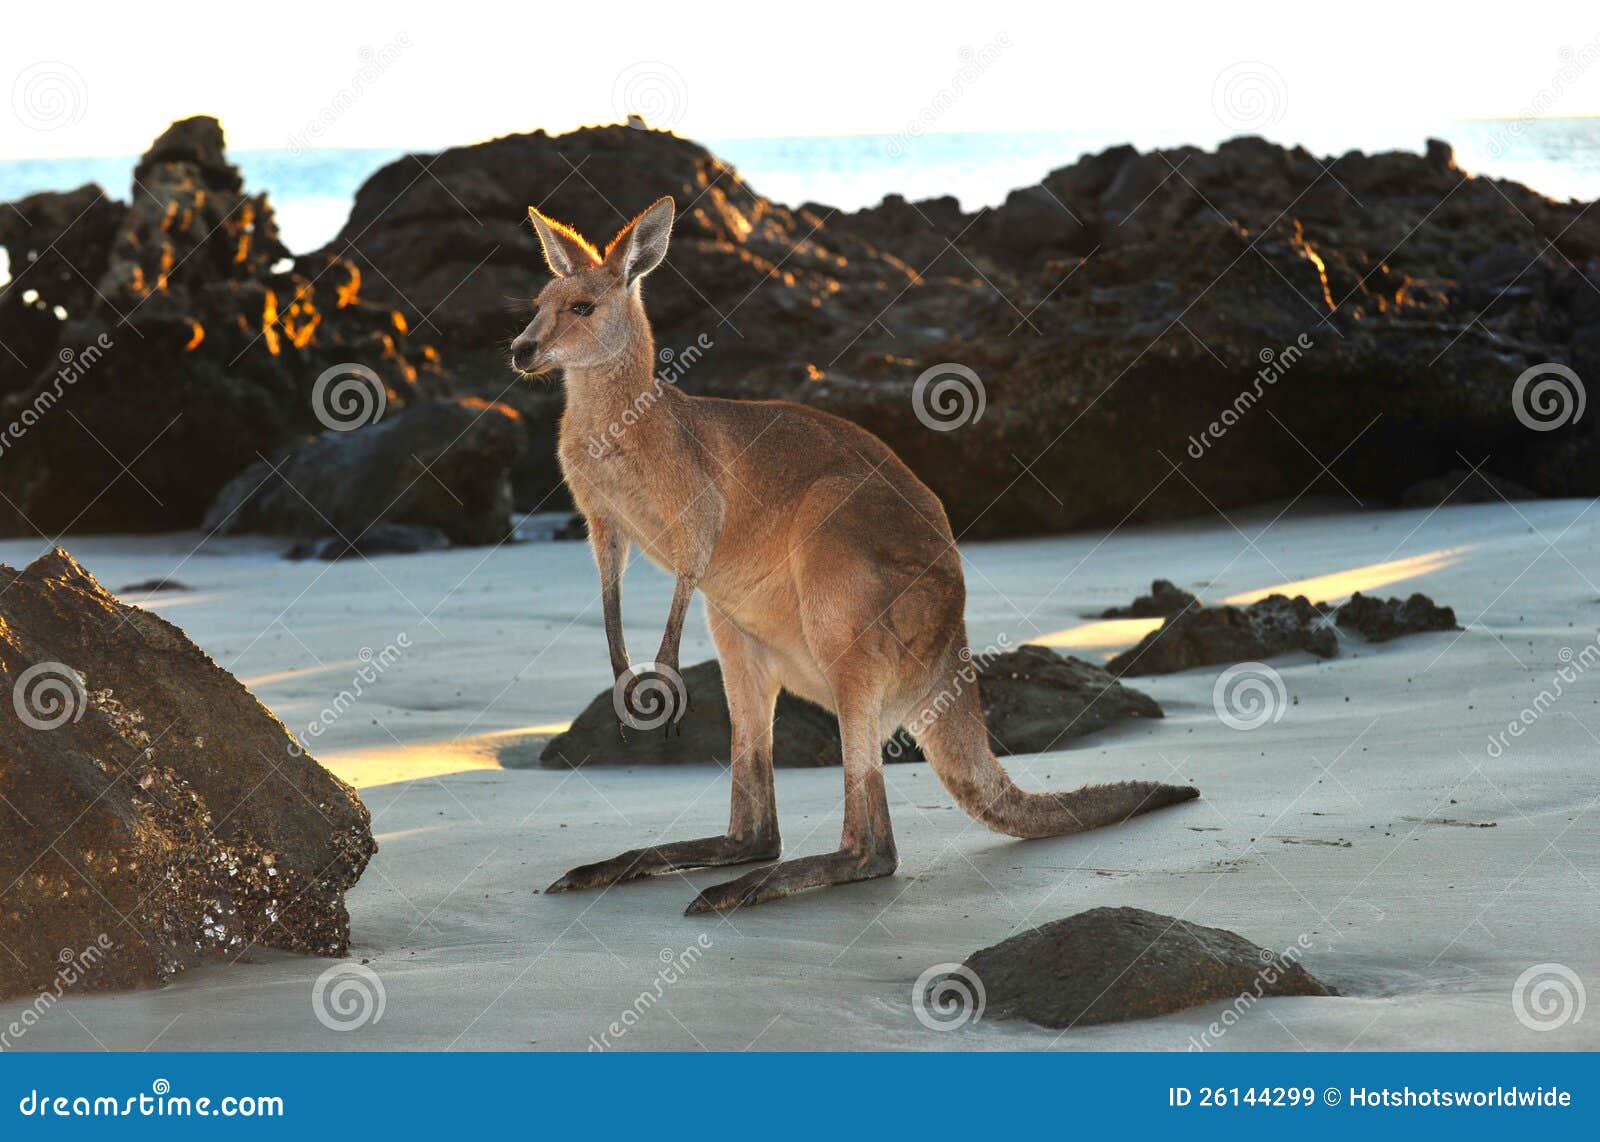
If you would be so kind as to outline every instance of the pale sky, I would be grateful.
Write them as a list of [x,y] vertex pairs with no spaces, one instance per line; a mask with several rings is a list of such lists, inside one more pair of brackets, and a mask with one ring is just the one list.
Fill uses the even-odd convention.
[[1590,2],[1440,7],[1395,1],[1300,7],[1289,3],[1170,5],[981,2],[715,4],[406,2],[209,8],[202,19],[124,3],[9,6],[0,47],[0,90],[9,89],[10,114],[0,107],[0,158],[138,153],[172,119],[203,112],[221,117],[234,149],[289,146],[432,148],[541,127],[554,131],[617,119],[631,107],[691,138],[768,136],[943,131],[1215,125],[1219,99],[1260,97],[1268,109],[1249,111],[1268,136],[1285,142],[1323,134],[1331,126],[1442,122],[1454,118],[1600,114],[1600,5]]

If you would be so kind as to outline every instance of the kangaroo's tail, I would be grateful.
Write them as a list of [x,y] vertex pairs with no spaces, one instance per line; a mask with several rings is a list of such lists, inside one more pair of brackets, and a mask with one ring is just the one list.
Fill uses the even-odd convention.
[[940,695],[943,709],[936,712],[931,698],[914,735],[944,786],[971,817],[996,831],[1022,838],[1038,838],[1080,832],[1116,823],[1143,813],[1199,797],[1197,788],[1142,781],[1126,781],[1055,793],[1030,793],[1018,787],[997,760],[991,748],[977,687],[972,681],[957,687],[953,681]]

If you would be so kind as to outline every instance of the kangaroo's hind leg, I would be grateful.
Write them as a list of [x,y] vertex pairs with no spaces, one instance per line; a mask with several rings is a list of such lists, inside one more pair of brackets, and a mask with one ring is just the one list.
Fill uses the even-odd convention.
[[781,898],[810,888],[861,881],[891,875],[899,865],[888,810],[882,764],[881,698],[876,684],[864,683],[844,688],[837,697],[845,775],[845,816],[840,848],[833,853],[795,858],[706,889],[688,907],[687,914],[732,909]]
[[734,865],[775,859],[780,851],[772,765],[773,717],[779,686],[765,660],[765,651],[728,621],[713,605],[707,605],[710,627],[719,652],[732,724],[731,757],[732,794],[729,826],[726,835],[659,844],[628,851],[608,860],[572,869],[546,891],[554,892],[605,887],[627,880],[692,868]]

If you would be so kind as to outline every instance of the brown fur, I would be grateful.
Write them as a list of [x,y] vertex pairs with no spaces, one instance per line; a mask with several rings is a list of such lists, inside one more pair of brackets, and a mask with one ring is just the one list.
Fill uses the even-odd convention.
[[[1011,781],[990,750],[966,648],[962,565],[941,503],[881,440],[853,423],[795,403],[693,397],[654,379],[654,344],[638,283],[664,257],[672,216],[671,199],[662,199],[623,230],[602,255],[569,228],[530,212],[556,277],[539,295],[535,319],[513,345],[513,361],[527,374],[562,368],[567,396],[559,453],[566,480],[588,523],[600,576],[611,665],[619,678],[630,668],[621,623],[621,580],[630,543],[677,579],[657,664],[676,671],[682,623],[693,592],[702,593],[723,668],[733,727],[732,810],[726,835],[649,847],[568,872],[551,891],[593,887],[675,869],[771,860],[780,851],[771,760],[772,710],[781,686],[838,714],[845,775],[844,830],[837,852],[784,862],[701,892],[690,912],[750,905],[811,887],[889,875],[897,864],[881,765],[881,745],[899,725],[910,723],[940,780],[968,813],[991,828],[1020,837],[1044,837],[1093,828],[1196,796],[1194,788],[1132,782],[1054,794],[1026,794]],[[571,311],[585,302],[595,307],[587,317]]]

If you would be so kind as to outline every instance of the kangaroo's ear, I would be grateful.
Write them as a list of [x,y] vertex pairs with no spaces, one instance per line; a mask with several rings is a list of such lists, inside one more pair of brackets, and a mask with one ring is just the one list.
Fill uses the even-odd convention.
[[546,260],[552,273],[558,277],[566,277],[601,264],[600,257],[592,245],[569,226],[543,215],[535,207],[529,207],[529,216],[539,237]]
[[613,267],[629,288],[658,266],[666,256],[675,214],[674,201],[669,195],[659,199],[627,225],[607,247],[605,260],[608,267]]

